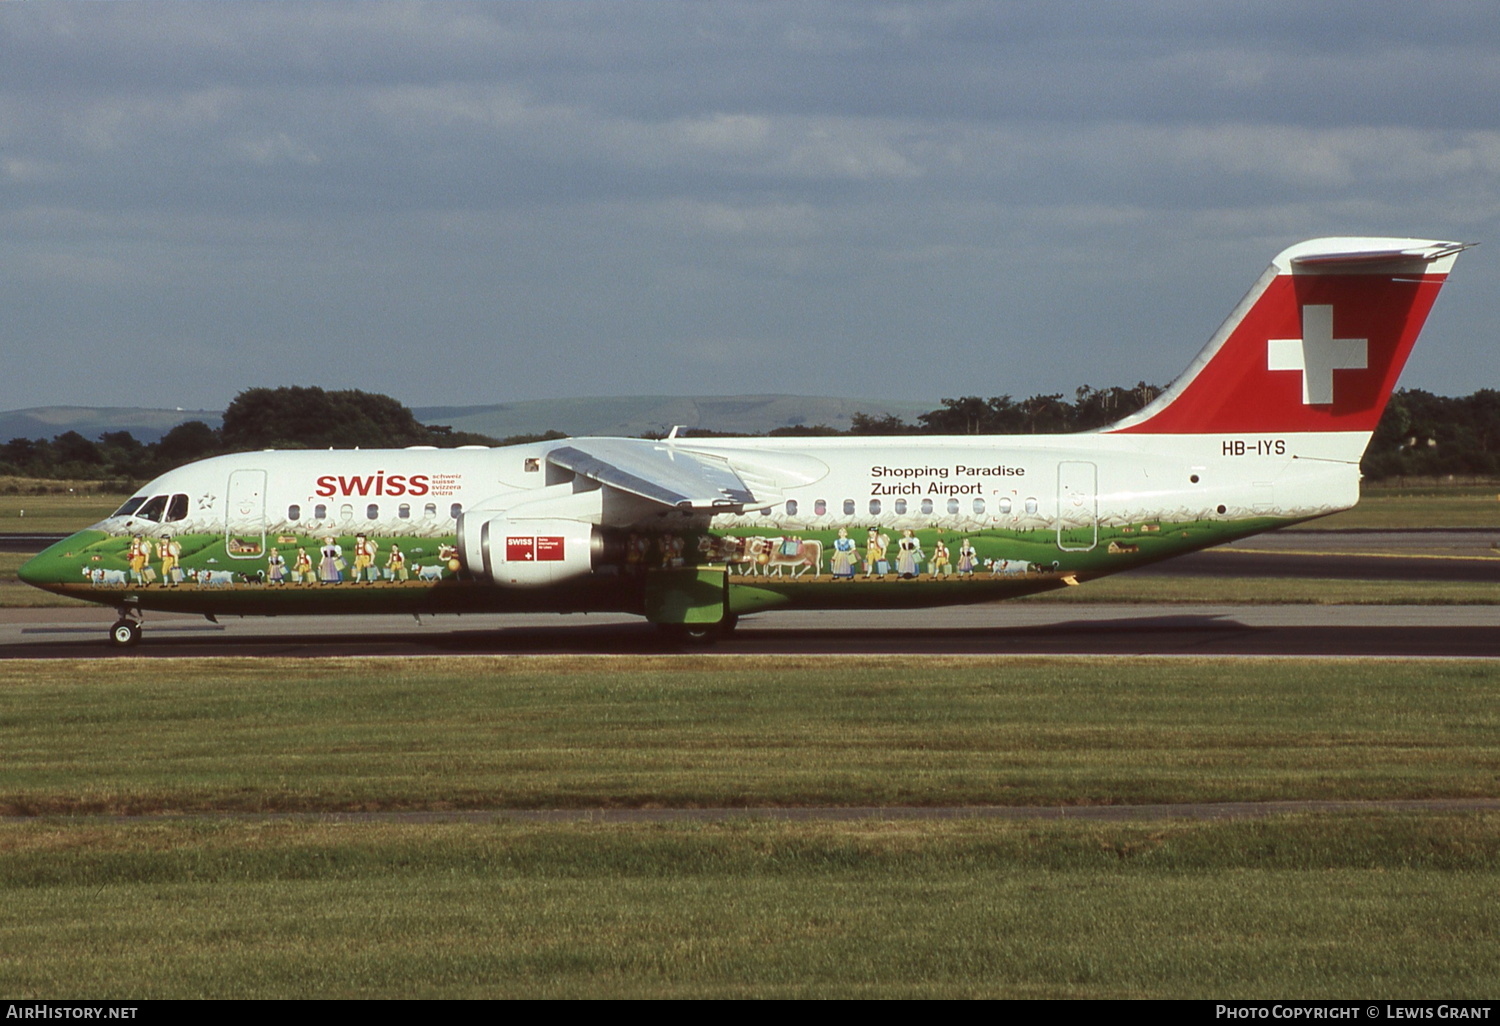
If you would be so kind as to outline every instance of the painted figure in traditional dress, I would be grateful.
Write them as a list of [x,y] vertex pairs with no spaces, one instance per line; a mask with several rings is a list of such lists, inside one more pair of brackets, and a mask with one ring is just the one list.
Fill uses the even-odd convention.
[[887,555],[890,544],[890,539],[888,535],[875,529],[871,529],[866,556],[867,577],[871,568],[876,576],[884,576],[890,573],[890,565]]
[[269,550],[268,557],[267,580],[270,585],[281,585],[285,583],[286,561],[279,553],[278,549],[274,547]]
[[312,559],[304,547],[299,547],[293,566],[293,578],[297,583],[308,584],[315,584],[315,578]]
[[952,570],[948,549],[943,540],[939,537],[934,544],[934,549],[929,570],[931,577],[935,578],[948,575]]
[[387,580],[398,580],[404,582],[409,579],[409,573],[406,566],[405,557],[397,545],[393,543],[391,547],[386,565],[387,575]]
[[372,583],[377,579],[377,574],[374,568],[378,550],[378,544],[363,534],[357,534],[354,552],[354,569],[353,580],[357,583],[364,581]]
[[830,562],[830,570],[834,579],[853,580],[857,558],[857,549],[854,542],[850,539],[846,528],[841,527],[838,531],[838,536],[833,544]]
[[341,583],[343,579],[342,572],[346,565],[342,557],[342,549],[333,537],[326,537],[320,550],[319,579],[324,583]]
[[133,582],[140,586],[145,586],[148,582],[148,574],[152,573],[150,566],[151,544],[138,534],[133,537],[127,552],[127,557]]
[[958,552],[957,574],[961,576],[972,576],[975,571],[978,560],[977,553],[969,538],[964,538]]
[[175,587],[179,585],[183,579],[183,574],[179,567],[181,552],[181,545],[170,535],[164,535],[157,545],[157,553],[161,563],[161,578],[164,586]]
[[902,579],[914,579],[920,571],[920,566],[923,556],[919,541],[915,538],[911,529],[905,529],[898,544],[897,572]]

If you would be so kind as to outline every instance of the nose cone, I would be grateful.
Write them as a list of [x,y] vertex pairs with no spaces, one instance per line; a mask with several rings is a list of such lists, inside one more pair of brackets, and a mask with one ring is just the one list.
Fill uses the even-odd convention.
[[86,563],[85,549],[90,545],[107,537],[103,532],[90,530],[74,534],[50,546],[20,566],[17,572],[18,579],[27,584],[50,591],[60,591],[62,585],[74,584],[81,579],[81,569]]
[[44,566],[41,562],[39,557],[33,557],[17,569],[17,578],[24,583],[36,586],[40,586],[44,580],[45,572]]

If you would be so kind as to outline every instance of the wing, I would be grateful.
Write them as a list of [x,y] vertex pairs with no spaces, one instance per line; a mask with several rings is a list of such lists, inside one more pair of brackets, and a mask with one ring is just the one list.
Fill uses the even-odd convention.
[[547,453],[547,463],[643,499],[685,511],[733,513],[778,502],[784,489],[817,481],[829,471],[825,463],[806,455],[760,450],[712,452],[701,448],[688,448],[673,440],[657,441],[642,439],[580,438]]

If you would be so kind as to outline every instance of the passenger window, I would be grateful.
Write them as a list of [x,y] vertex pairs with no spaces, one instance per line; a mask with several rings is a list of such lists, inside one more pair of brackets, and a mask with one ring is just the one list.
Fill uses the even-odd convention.
[[925,515],[929,515],[933,513],[934,508],[933,501],[929,498],[924,498],[921,502],[921,513]]
[[1007,497],[1002,497],[998,502],[998,512],[1003,515],[1007,515],[1011,513],[1012,509],[1012,505],[1011,500]]
[[424,516],[430,518],[435,518],[437,514],[437,508],[435,503],[427,503],[424,508]]
[[855,501],[851,499],[846,499],[843,503],[843,513],[847,516],[852,516],[855,512]]
[[822,499],[815,500],[814,509],[814,515],[820,517],[826,515],[827,511],[827,505],[826,500]]
[[377,504],[371,504],[367,506],[366,515],[366,519],[371,520],[377,520],[379,517],[379,508]]
[[168,496],[163,495],[153,497],[137,510],[136,515],[141,518],[156,522],[160,522],[165,512]]
[[348,521],[353,519],[353,509],[352,504],[343,504],[340,509],[340,519],[344,521]]
[[903,498],[897,498],[894,503],[894,512],[899,515],[904,515],[907,511],[907,501]]
[[449,516],[454,519],[458,518],[462,512],[462,503],[453,503],[450,507],[450,511]]
[[975,498],[973,501],[973,512],[976,514],[984,514],[986,505],[984,498]]
[[317,504],[314,508],[314,519],[326,519],[327,515],[327,506],[324,504]]
[[798,502],[793,499],[786,500],[785,508],[788,516],[793,516],[797,515],[798,509]]
[[879,515],[881,512],[881,501],[878,499],[871,499],[869,503],[869,513],[872,515]]
[[301,512],[300,505],[294,504],[288,507],[287,518],[289,522],[295,522],[301,520]]
[[950,498],[946,505],[947,511],[950,515],[959,513],[960,504],[958,498]]
[[167,514],[167,520],[173,522],[185,519],[188,513],[189,505],[188,495],[179,493],[172,496]]
[[409,519],[411,514],[411,508],[409,504],[403,503],[398,506],[398,517],[401,519]]
[[1034,497],[1028,497],[1025,501],[1025,510],[1027,514],[1036,514],[1038,511],[1038,500]]

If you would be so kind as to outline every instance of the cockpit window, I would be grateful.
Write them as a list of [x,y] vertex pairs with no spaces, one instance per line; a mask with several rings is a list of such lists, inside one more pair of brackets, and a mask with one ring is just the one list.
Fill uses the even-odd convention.
[[155,522],[161,522],[169,496],[162,495],[153,497],[134,512],[137,517]]
[[166,519],[170,522],[180,521],[188,516],[189,500],[187,495],[179,493],[172,496],[169,505]]
[[111,515],[118,517],[127,516],[135,512],[146,500],[147,496],[137,496],[128,500],[116,511]]

